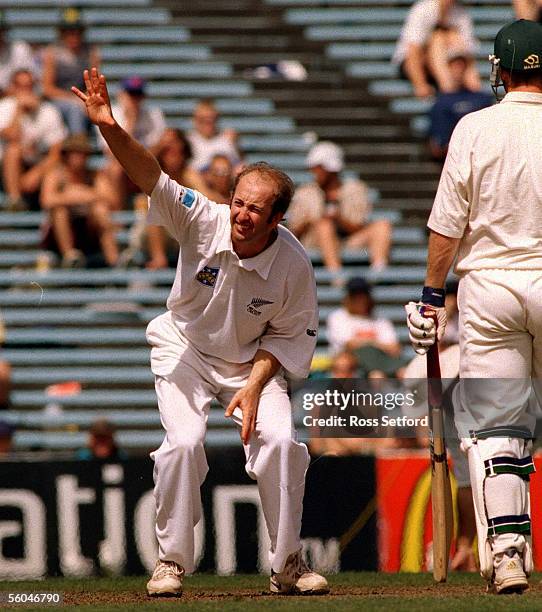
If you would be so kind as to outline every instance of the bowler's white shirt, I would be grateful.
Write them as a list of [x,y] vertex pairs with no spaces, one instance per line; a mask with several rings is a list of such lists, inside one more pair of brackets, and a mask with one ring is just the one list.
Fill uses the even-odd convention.
[[201,353],[235,363],[244,363],[251,360],[259,348],[273,354],[287,371],[300,378],[308,375],[315,346],[318,320],[316,289],[312,266],[302,246],[286,228],[279,226],[277,239],[260,254],[251,258],[239,259],[233,250],[231,240],[230,211],[228,206],[212,202],[200,193],[183,187],[162,172],[149,200],[148,223],[165,226],[181,245],[176,275],[167,303],[179,332]]
[[466,115],[457,125],[452,135],[446,160],[428,224],[429,228],[448,237],[461,238],[455,269],[458,274],[474,270],[497,268],[516,269],[542,269],[542,93],[511,92],[497,105]]

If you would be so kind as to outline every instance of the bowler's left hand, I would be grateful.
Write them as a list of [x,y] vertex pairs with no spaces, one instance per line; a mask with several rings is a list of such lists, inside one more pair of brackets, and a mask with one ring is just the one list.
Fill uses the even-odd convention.
[[250,385],[246,385],[235,394],[225,411],[225,417],[232,417],[235,408],[239,407],[243,413],[243,417],[241,433],[241,439],[245,445],[247,444],[256,426],[257,414],[261,391],[261,387]]

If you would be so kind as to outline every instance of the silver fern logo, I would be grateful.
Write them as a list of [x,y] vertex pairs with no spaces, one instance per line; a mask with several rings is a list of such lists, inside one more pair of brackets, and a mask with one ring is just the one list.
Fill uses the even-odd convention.
[[262,314],[260,310],[257,310],[264,306],[269,305],[275,302],[261,298],[257,297],[256,298],[252,298],[251,302],[247,306],[247,311],[252,314],[258,316]]

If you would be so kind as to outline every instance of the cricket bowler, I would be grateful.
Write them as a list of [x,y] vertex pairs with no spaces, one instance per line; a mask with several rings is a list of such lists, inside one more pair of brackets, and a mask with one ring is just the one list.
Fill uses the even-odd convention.
[[160,555],[147,588],[148,595],[181,595],[183,574],[194,571],[194,528],[202,516],[200,489],[208,470],[204,447],[207,419],[211,402],[216,398],[239,428],[246,457],[246,472],[257,482],[270,540],[271,593],[322,594],[330,591],[326,579],[311,570],[302,559],[300,536],[303,496],[309,456],[306,446],[297,442],[284,373],[306,378],[315,347],[318,320],[315,281],[311,263],[297,239],[280,223],[292,198],[293,184],[286,174],[262,162],[247,166],[236,179],[229,207],[212,202],[200,193],[179,185],[162,171],[155,157],[121,128],[112,115],[105,77],[94,68],[84,73],[86,92],[71,88],[84,103],[90,120],[97,125],[111,150],[133,182],[149,196],[148,223],[163,226],[179,241],[180,253],[174,282],[167,303],[167,312],[151,321],[147,331],[161,420],[166,433],[163,443],[153,454],[156,507],[156,531]]

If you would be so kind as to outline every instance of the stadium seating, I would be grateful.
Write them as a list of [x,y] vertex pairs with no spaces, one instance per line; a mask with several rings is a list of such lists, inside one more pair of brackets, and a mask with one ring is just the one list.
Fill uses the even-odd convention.
[[[360,173],[372,189],[377,216],[389,218],[395,225],[391,267],[382,274],[373,277],[378,314],[390,318],[396,325],[402,342],[406,344],[402,304],[417,297],[424,276],[425,236],[422,220],[432,200],[438,177],[438,166],[428,159],[422,140],[411,128],[427,109],[412,99],[409,88],[399,83],[388,60],[408,4],[400,0],[389,0],[384,4],[371,0],[246,0],[241,16],[237,2],[210,3],[199,0],[187,4],[163,0],[158,8],[149,0],[79,0],[88,27],[88,39],[100,45],[113,95],[121,78],[135,73],[149,78],[149,99],[163,108],[170,125],[188,128],[195,101],[201,97],[215,97],[225,125],[240,130],[240,145],[249,161],[265,159],[284,167],[298,183],[308,178],[303,159],[315,136],[339,141],[346,150],[349,172]],[[13,364],[13,409],[8,415],[18,427],[16,442],[19,448],[73,448],[84,444],[85,430],[95,417],[106,415],[118,426],[120,443],[128,448],[152,448],[162,440],[144,335],[146,323],[163,310],[174,272],[169,270],[152,273],[139,269],[36,272],[42,213],[0,213],[0,309],[7,328],[3,356]],[[12,27],[12,36],[38,43],[53,41],[63,0],[0,0]],[[324,319],[342,300],[342,291],[330,285],[331,275],[321,267],[320,255],[312,253],[318,285],[321,329],[315,363],[328,353]],[[250,74],[255,65],[298,57],[309,71],[306,81],[261,80]],[[495,2],[487,6],[481,1],[475,11],[477,32],[487,44],[496,24],[510,9]],[[237,431],[225,428],[221,410],[211,410],[209,444],[238,443]],[[367,257],[359,252],[343,254],[350,274],[369,275]],[[51,396],[46,386],[73,380],[82,383],[80,394]],[[133,213],[127,211],[116,215],[121,245],[126,243]],[[62,407],[54,421],[45,406]]]

